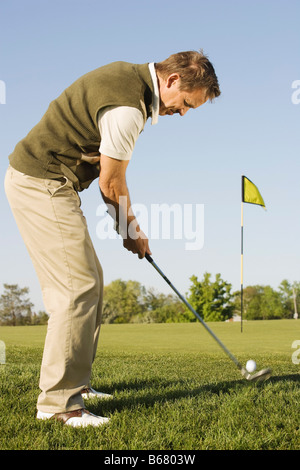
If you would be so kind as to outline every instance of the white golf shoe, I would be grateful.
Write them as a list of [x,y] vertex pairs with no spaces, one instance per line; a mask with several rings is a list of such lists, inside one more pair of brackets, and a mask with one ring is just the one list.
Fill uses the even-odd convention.
[[49,413],[43,412],[38,410],[37,415],[37,419],[44,420],[51,419],[63,422],[63,424],[74,427],[85,427],[89,426],[98,427],[108,423],[111,420],[108,418],[97,416],[85,409],[81,409],[63,413]]
[[103,400],[108,399],[112,399],[113,397],[113,395],[108,394],[100,392],[97,391],[90,387],[86,387],[81,391],[81,395],[83,399],[90,399],[95,398]]

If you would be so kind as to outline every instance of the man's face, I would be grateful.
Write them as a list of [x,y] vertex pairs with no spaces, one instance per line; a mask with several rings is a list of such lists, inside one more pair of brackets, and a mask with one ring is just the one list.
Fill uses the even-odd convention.
[[177,113],[184,116],[189,109],[194,109],[204,104],[207,100],[205,96],[206,91],[203,87],[192,91],[184,91],[179,89],[180,83],[180,78],[178,74],[174,73],[165,80],[161,78],[159,80],[160,102],[160,108],[159,115],[163,116],[168,115],[172,115]]

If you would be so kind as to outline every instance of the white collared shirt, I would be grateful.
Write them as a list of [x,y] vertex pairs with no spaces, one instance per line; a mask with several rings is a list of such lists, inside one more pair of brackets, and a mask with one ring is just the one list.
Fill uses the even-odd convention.
[[[99,112],[97,117],[101,140],[99,152],[112,158],[123,160],[130,160],[137,139],[144,128],[145,123],[142,112],[136,108],[124,106],[115,107],[111,106],[105,108]],[[149,63],[149,69],[153,84],[153,89],[151,125],[155,125],[158,121],[159,111],[159,93],[158,82],[155,70],[154,63]]]
[[152,120],[151,124],[153,125],[157,124],[158,120],[159,112],[159,100],[160,102],[159,94],[158,81],[155,69],[154,63],[149,63],[149,68],[152,80],[154,90],[153,94],[152,105]]

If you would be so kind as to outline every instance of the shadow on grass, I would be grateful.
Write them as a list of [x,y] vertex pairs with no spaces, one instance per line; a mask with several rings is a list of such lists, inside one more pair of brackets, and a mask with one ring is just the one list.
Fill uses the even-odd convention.
[[[146,380],[130,382],[119,382],[112,386],[109,392],[113,394],[116,391],[128,392],[129,396],[117,397],[111,400],[98,402],[96,400],[89,402],[89,410],[95,413],[111,413],[128,409],[135,408],[140,405],[148,407],[152,407],[157,403],[164,403],[177,400],[183,398],[192,398],[201,396],[227,394],[231,393],[239,387],[244,386],[262,388],[266,385],[271,383],[286,382],[294,382],[300,385],[300,375],[295,374],[280,376],[273,376],[268,381],[255,383],[246,381],[242,379],[237,380],[221,382],[214,384],[211,383],[192,388],[188,388],[189,384],[187,381],[161,381]],[[136,391],[136,395],[131,394]]]
[[269,380],[269,382],[275,383],[277,382],[288,381],[298,383],[300,386],[300,374],[292,374],[288,375],[272,376]]

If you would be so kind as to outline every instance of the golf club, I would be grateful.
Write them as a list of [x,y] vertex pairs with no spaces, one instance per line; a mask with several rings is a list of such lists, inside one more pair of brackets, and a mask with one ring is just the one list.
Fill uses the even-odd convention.
[[267,368],[260,371],[256,373],[251,375],[240,363],[235,357],[226,347],[219,339],[203,320],[201,317],[178,291],[157,265],[154,261],[150,255],[146,254],[145,256],[149,263],[150,263],[169,285],[172,289],[186,306],[196,317],[201,323],[208,332],[215,340],[227,355],[234,363],[238,368],[245,379],[249,381],[263,381],[268,379],[271,375],[271,369]]

